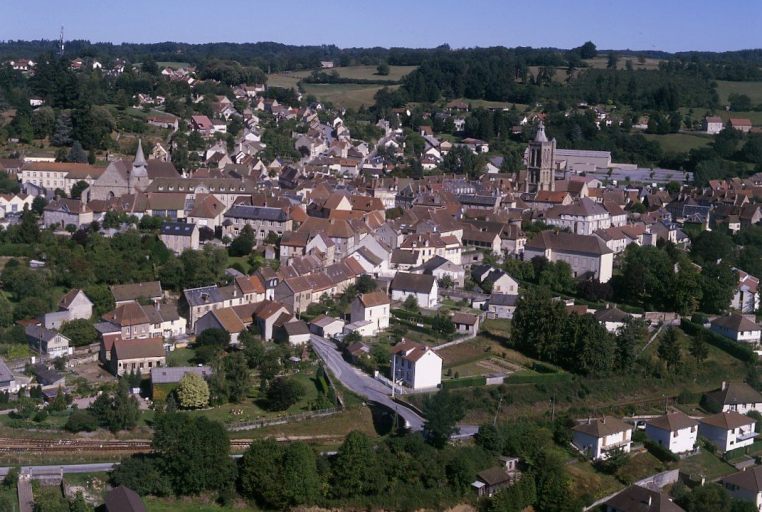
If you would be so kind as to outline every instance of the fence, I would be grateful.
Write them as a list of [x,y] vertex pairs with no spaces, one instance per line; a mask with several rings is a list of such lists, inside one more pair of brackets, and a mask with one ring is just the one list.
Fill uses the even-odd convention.
[[228,425],[227,428],[230,431],[239,431],[252,430],[265,427],[284,424],[296,421],[303,421],[309,419],[331,416],[341,411],[338,407],[320,410],[301,413],[273,418],[249,422],[244,422]]

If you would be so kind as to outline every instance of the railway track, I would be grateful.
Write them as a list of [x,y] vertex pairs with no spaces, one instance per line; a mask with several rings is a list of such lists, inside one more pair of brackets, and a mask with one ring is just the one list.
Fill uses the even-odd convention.
[[[0,438],[0,453],[64,453],[69,452],[73,453],[88,452],[116,452],[139,453],[150,452],[152,449],[150,440],[108,440],[86,439],[72,439],[54,440],[19,438]],[[313,441],[331,441],[343,439],[343,436],[325,435],[315,436],[279,437],[275,440],[285,442],[298,440]],[[230,444],[233,450],[243,450],[251,444],[252,439],[231,439]]]

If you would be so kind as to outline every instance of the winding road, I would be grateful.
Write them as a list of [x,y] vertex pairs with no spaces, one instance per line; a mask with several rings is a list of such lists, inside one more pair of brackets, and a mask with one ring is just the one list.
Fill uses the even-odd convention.
[[[425,419],[413,410],[392,400],[390,396],[391,390],[384,384],[371,377],[345,361],[335,344],[319,336],[312,334],[310,339],[313,348],[318,355],[326,364],[332,373],[341,383],[346,388],[370,401],[384,406],[397,413],[405,422],[407,427],[413,431],[422,431]],[[478,426],[470,425],[459,425],[460,431],[452,436],[453,439],[470,437],[478,433]]]

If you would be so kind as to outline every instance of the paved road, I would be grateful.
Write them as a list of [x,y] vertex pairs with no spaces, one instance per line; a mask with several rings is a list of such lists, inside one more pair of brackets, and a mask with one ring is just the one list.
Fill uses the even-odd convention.
[[[61,465],[33,466],[21,466],[22,473],[29,474],[33,477],[52,476],[60,475],[62,470],[66,474],[82,473],[103,472],[111,471],[118,462],[112,463],[99,463],[83,464]],[[9,471],[10,467],[0,467],[0,477],[4,477]]]
[[[394,411],[405,420],[408,427],[414,431],[422,431],[425,419],[412,410],[393,401],[390,396],[391,390],[385,385],[346,362],[339,351],[333,343],[319,336],[312,334],[311,338],[312,346],[334,375],[341,383],[345,387],[370,401],[383,405]],[[468,425],[461,425],[459,433],[452,436],[454,439],[470,437],[478,433],[478,426]]]

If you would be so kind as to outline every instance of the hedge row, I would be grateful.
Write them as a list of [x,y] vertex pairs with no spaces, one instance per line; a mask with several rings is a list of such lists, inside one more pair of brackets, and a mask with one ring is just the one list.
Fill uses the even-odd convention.
[[571,381],[572,376],[568,373],[562,373],[552,373],[533,375],[510,375],[505,380],[505,384],[543,384],[547,385],[567,382]]
[[668,449],[660,445],[649,440],[644,442],[645,448],[655,457],[662,462],[677,462],[680,458]]
[[452,389],[476,386],[482,386],[486,385],[486,377],[482,376],[475,376],[471,377],[467,377],[442,381],[442,389]]
[[752,363],[756,362],[758,358],[752,349],[744,343],[737,342],[706,329],[701,325],[685,319],[681,319],[681,327],[687,334],[695,336],[703,332],[706,342],[736,358],[744,362]]

